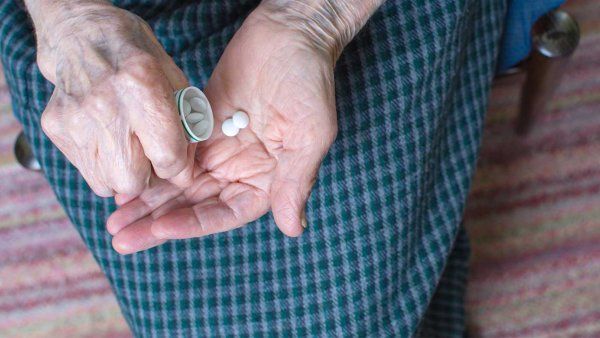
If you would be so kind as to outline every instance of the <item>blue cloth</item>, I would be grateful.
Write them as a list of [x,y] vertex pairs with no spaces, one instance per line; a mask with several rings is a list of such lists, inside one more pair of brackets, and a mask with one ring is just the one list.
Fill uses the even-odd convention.
[[560,6],[566,0],[510,0],[507,15],[505,21],[505,29],[502,39],[498,64],[498,71],[501,72],[515,65],[522,60],[527,57],[531,49],[531,41],[530,32],[533,25],[537,19],[547,12]]

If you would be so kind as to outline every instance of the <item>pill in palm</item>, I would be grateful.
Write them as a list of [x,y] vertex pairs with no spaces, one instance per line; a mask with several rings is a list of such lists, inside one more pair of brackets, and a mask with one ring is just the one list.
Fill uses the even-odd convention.
[[184,113],[186,116],[190,114],[192,108],[190,103],[186,100],[184,100],[182,106],[183,104],[183,109]]
[[197,97],[190,99],[190,104],[192,109],[196,112],[203,112],[207,109],[207,105],[205,101],[201,98]]
[[196,123],[204,119],[204,117],[205,117],[203,113],[197,113],[196,112],[189,114],[186,118],[186,119],[188,122],[189,123]]
[[242,129],[247,127],[249,123],[249,117],[245,112],[241,111],[237,111],[232,117],[233,123],[237,128]]
[[222,127],[222,131],[224,135],[232,137],[237,135],[240,129],[236,127],[232,119],[228,119],[223,122]]

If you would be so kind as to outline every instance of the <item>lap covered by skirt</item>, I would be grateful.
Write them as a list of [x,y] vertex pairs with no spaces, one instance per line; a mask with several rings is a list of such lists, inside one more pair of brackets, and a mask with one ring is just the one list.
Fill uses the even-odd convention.
[[[15,114],[19,119],[48,180],[69,217],[111,283],[123,313],[135,336],[251,336],[291,334],[301,336],[461,336],[464,328],[463,302],[468,254],[467,240],[460,224],[481,137],[486,101],[493,74],[504,14],[504,2],[492,0],[435,1],[387,0],[344,52],[335,69],[339,135],[323,163],[306,209],[309,228],[301,238],[287,238],[280,233],[269,214],[238,230],[197,239],[173,241],[141,253],[121,257],[111,247],[111,237],[105,229],[105,220],[115,207],[113,200],[96,197],[76,170],[42,132],[39,119],[54,87],[43,78],[35,63],[35,36],[21,0],[7,0],[0,3],[0,52]],[[149,21],[161,43],[195,86],[204,87],[229,39],[258,1],[206,0],[193,2],[135,0],[114,2]]]

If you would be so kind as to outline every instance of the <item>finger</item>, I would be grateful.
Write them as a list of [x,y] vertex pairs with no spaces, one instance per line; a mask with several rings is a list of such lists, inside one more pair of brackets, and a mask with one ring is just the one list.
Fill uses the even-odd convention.
[[151,227],[153,220],[175,209],[188,206],[187,201],[184,196],[180,196],[165,203],[152,212],[151,214],[135,222],[131,225],[125,228],[114,236],[113,241],[113,246],[115,250],[123,254],[128,254],[148,249],[161,244],[166,241],[158,238],[152,234]]
[[226,187],[218,197],[210,198],[192,207],[174,210],[159,218],[152,224],[152,232],[157,238],[176,239],[199,237],[226,231],[239,227],[260,217],[268,211],[268,197],[265,192],[249,185],[238,183],[234,183]]
[[[78,170],[92,191],[97,195],[105,198],[114,196],[115,192],[110,184],[109,184],[99,158],[98,157],[99,151],[95,151],[94,154],[76,152],[73,160],[70,159],[73,154],[65,155]],[[78,157],[78,161],[74,159]]]
[[115,195],[115,191],[107,184],[105,182],[103,178],[98,179],[98,174],[100,170],[82,170],[78,168],[80,173],[90,188],[97,196],[105,198],[111,197]]
[[300,236],[308,225],[305,210],[306,204],[312,188],[315,182],[317,173],[324,155],[324,152],[316,150],[311,153],[304,151],[286,151],[281,154],[278,159],[279,163],[271,189],[271,207],[274,219],[281,231],[288,236],[295,237]]
[[[41,117],[41,125],[44,132],[53,143],[78,170],[88,185],[96,195],[103,197],[109,197],[114,195],[114,192],[104,179],[98,167],[98,163],[97,152],[91,153],[90,149],[97,150],[96,140],[88,138],[79,141],[73,138],[72,130],[69,128],[69,122],[65,117],[73,107],[68,101],[64,99],[64,94],[59,89],[55,89]],[[77,132],[80,128],[87,130],[91,127],[88,125],[78,125]],[[81,136],[75,132],[74,137]]]
[[113,237],[112,244],[114,249],[121,254],[130,254],[156,246],[164,243],[167,240],[157,238],[151,233],[152,217],[147,217],[134,223]]
[[189,187],[193,184],[194,168],[195,155],[197,144],[189,144],[187,150],[187,164],[185,168],[178,174],[174,177],[169,180],[170,182],[183,189],[185,189]]
[[[167,78],[171,86],[175,91],[189,86],[189,83],[185,75],[181,70],[174,62],[172,58],[163,50],[161,48],[161,52],[159,56],[163,71]],[[195,152],[197,144],[195,143],[187,145],[187,164],[181,172],[169,180],[174,184],[182,188],[187,188],[192,184]]]
[[77,162],[71,160],[69,155],[65,154],[65,155],[77,169],[92,191],[97,195],[101,197],[110,197],[114,196],[115,192],[107,182],[98,158],[98,151],[94,151],[94,155],[86,153],[82,153],[76,152],[74,157],[78,159]]
[[173,96],[174,89],[164,73],[160,64],[152,58],[151,61],[142,62],[128,70],[129,81],[124,81],[128,86],[127,91],[133,96],[129,99],[132,128],[142,144],[145,154],[150,161],[158,177],[168,179],[176,176],[189,166],[187,159],[188,142],[185,138]]
[[185,75],[182,71],[164,49],[149,25],[143,25],[142,29],[146,31],[147,35],[152,41],[152,45],[158,48],[148,48],[153,51],[152,53],[159,61],[162,67],[164,72],[172,86],[174,88],[177,90],[188,86],[189,84],[187,79]]
[[138,198],[122,206],[109,216],[106,223],[106,229],[111,235],[115,235],[124,228],[146,216],[152,211],[152,207],[143,200]]
[[55,144],[67,158],[77,169],[80,174],[93,192],[98,196],[106,198],[114,196],[115,193],[111,186],[106,181],[105,176],[99,164],[100,162],[95,151],[96,155],[85,154],[80,152],[70,153],[65,152],[59,142]]
[[[98,150],[99,158],[99,164],[102,168],[104,174],[105,180],[115,193],[119,194],[138,195],[148,186],[151,173],[151,167],[150,163],[144,154],[143,149],[136,135],[130,135],[116,135],[122,139],[112,139],[108,136],[103,138],[102,145]],[[126,126],[117,126],[117,128],[126,130]]]
[[[130,224],[152,213],[156,215],[155,210],[162,207],[165,203],[182,195],[182,190],[164,180],[152,177],[149,188],[138,197],[124,204],[112,214],[108,217],[106,226],[109,233],[114,235]],[[218,196],[220,192],[224,189],[225,185],[208,174],[204,173],[195,178],[192,185],[185,190],[185,198],[191,203],[197,203],[211,197]]]
[[125,204],[126,204],[134,199],[139,196],[133,194],[117,194],[113,197],[115,198],[115,202],[117,206],[121,206]]
[[[162,68],[171,86],[175,91],[189,86],[189,83],[185,75],[181,70],[174,62],[172,58],[162,49],[159,57]],[[182,188],[187,188],[192,184],[195,155],[197,143],[187,145],[187,164],[181,172],[169,180],[174,184]]]
[[57,75],[56,67],[56,63],[51,61],[50,58],[47,58],[41,57],[41,53],[37,53],[37,56],[36,61],[39,69],[42,74],[47,80],[53,84],[56,84],[56,73]]
[[106,225],[107,230],[110,234],[114,235],[134,222],[148,215],[164,204],[180,195],[182,193],[180,189],[166,181],[153,177],[148,188],[138,197],[124,204],[109,216]]
[[163,51],[159,57],[162,68],[166,76],[172,87],[176,90],[178,90],[189,86],[189,83],[185,75],[180,68],[176,65],[171,57],[167,53]]

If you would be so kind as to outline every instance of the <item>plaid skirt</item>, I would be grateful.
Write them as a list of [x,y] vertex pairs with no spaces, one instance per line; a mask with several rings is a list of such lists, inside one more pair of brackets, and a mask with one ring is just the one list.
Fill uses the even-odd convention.
[[[468,257],[468,242],[460,223],[480,142],[487,97],[494,72],[506,3],[498,0],[387,0],[344,52],[335,69],[339,135],[323,163],[306,209],[310,227],[301,238],[287,238],[280,233],[269,214],[238,230],[197,239],[171,241],[159,247],[129,256],[118,255],[111,247],[111,236],[105,231],[105,220],[115,207],[113,200],[96,197],[76,170],[42,132],[39,118],[54,88],[42,76],[35,63],[35,36],[21,0],[4,0],[0,6],[0,52],[15,112],[54,192],[113,287],[124,316],[136,337],[246,336],[390,336],[461,337],[464,332],[463,296],[465,291]],[[227,43],[258,0],[203,0],[186,2],[162,0],[122,0],[114,2],[149,21],[161,43],[195,85],[203,88]]]

